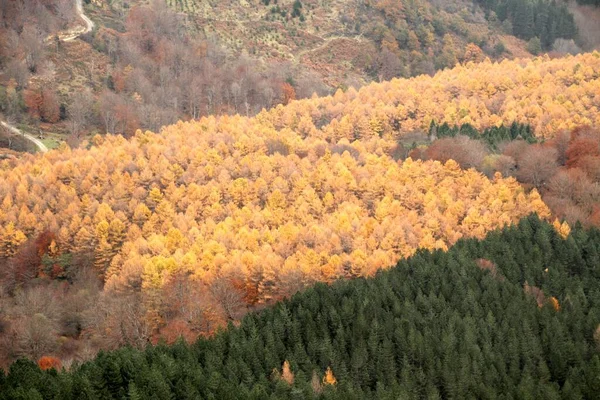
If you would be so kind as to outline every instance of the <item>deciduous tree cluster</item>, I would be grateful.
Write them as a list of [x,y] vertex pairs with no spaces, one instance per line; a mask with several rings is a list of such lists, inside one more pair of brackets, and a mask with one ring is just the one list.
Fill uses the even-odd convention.
[[[99,312],[82,324],[99,337],[108,337],[112,347],[124,343],[140,344],[159,335],[193,337],[240,317],[248,305],[256,307],[291,294],[316,281],[330,282],[339,277],[369,276],[419,248],[443,249],[465,236],[481,237],[488,231],[534,211],[547,218],[551,215],[535,189],[527,195],[515,179],[492,174],[493,181],[472,169],[465,171],[448,156],[443,162],[405,160],[398,142],[439,117],[441,121],[471,121],[475,127],[492,126],[506,119],[529,122],[538,136],[552,136],[558,128],[596,117],[599,54],[595,53],[558,60],[541,59],[459,67],[430,78],[423,77],[373,85],[324,98],[296,101],[258,114],[255,118],[236,116],[208,117],[167,127],[159,134],[138,131],[130,141],[118,136],[97,136],[85,148],[72,150],[65,146],[44,156],[2,161],[0,172],[0,255],[4,265],[2,281],[10,294],[34,280],[71,282],[83,266],[91,266],[105,284],[106,310],[123,310],[115,313],[128,321],[115,320],[113,311]],[[522,159],[516,176],[543,191],[552,176],[537,168],[556,151],[535,143],[531,155]],[[557,135],[555,141],[571,149],[563,162],[581,166],[589,159],[582,135],[566,146]],[[506,170],[520,149],[516,141],[503,151]],[[133,295],[139,308],[127,309],[128,302],[109,302]],[[458,159],[466,167],[476,167],[479,159]],[[546,120],[546,114],[557,114],[557,120]],[[111,347],[100,340],[97,347]],[[556,97],[541,94],[559,92]]]
[[456,161],[464,168],[472,167],[491,176],[498,171],[504,176],[513,176],[526,186],[536,188],[557,217],[565,220],[572,225],[579,221],[585,225],[600,225],[600,131],[586,126],[558,133],[554,138],[543,143],[537,143],[527,127],[518,127],[515,123],[509,128],[497,128],[485,131],[481,136],[468,125],[453,129],[432,124],[430,131],[430,136],[442,137],[427,147],[423,146],[408,153],[414,158],[431,159],[443,162],[452,159]]
[[461,65],[453,69],[439,72],[433,77],[423,76],[410,79],[395,79],[388,82],[371,84],[358,90],[350,89],[345,92],[340,90],[331,96],[294,102],[287,107],[279,107],[259,115],[261,119],[280,129],[286,125],[299,132],[308,134],[316,127],[321,128],[319,134],[326,140],[335,142],[344,137],[351,141],[369,136],[381,136],[390,140],[396,140],[413,131],[427,131],[432,120],[440,124],[447,123],[451,126],[469,124],[478,130],[503,125],[508,126],[514,122],[531,126],[537,138],[550,138],[559,132],[585,125],[600,126],[600,53],[596,52],[555,59],[550,59],[546,56],[530,60],[507,60],[497,63],[486,61],[482,63]]

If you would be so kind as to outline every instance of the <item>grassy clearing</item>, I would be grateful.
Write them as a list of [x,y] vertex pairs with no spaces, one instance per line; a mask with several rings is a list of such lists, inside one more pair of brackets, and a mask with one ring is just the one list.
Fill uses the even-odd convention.
[[54,138],[43,138],[45,139],[40,139],[48,149],[55,149],[59,147],[61,143],[62,142]]

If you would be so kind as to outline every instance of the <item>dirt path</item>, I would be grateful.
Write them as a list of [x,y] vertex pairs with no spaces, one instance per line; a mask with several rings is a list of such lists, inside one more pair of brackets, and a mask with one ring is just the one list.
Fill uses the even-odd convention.
[[17,128],[4,121],[0,121],[0,124],[14,133],[20,135],[24,137],[36,145],[40,152],[45,153],[49,150],[45,145],[45,144],[38,139],[31,135],[23,132]]
[[83,13],[83,5],[82,0],[76,0],[76,8],[80,18],[84,20],[86,27],[82,30],[77,30],[79,31],[69,33],[68,36],[62,37],[61,40],[66,42],[67,41],[71,41],[77,39],[81,35],[89,32],[93,29],[95,25],[93,21]]
[[345,36],[333,36],[325,38],[320,38],[324,41],[316,47],[307,49],[301,51],[295,55],[296,60],[300,60],[302,56],[307,55],[305,54],[316,52],[325,48],[334,40],[343,39],[355,40],[359,42],[363,42],[362,33],[361,35],[357,35],[353,37]]

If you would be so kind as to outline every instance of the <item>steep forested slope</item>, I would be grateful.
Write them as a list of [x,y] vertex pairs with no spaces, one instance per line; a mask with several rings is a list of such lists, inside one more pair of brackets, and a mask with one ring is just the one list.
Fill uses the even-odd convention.
[[[565,8],[550,1],[476,2],[468,0],[437,1],[427,0],[396,1],[382,0],[247,0],[203,1],[198,0],[122,1],[85,1],[85,13],[96,23],[93,31],[67,42],[60,38],[74,37],[72,28],[84,23],[74,12],[73,0],[48,0],[44,1],[6,2],[0,3],[0,110],[4,117],[44,131],[70,133],[69,142],[73,145],[90,132],[133,134],[137,128],[157,130],[163,125],[204,115],[240,113],[250,115],[291,99],[332,92],[337,88],[358,87],[372,81],[427,74],[465,62],[522,57],[553,49],[554,39],[573,37],[572,18]],[[513,35],[535,42],[527,44]],[[523,16],[522,23],[510,21]],[[566,53],[557,47],[556,55]],[[522,6],[525,10],[510,11]]]
[[[570,126],[598,116],[598,53],[557,60],[472,64],[435,75],[368,86],[358,91],[337,92],[335,96],[298,101],[261,113],[255,117],[211,117],[164,128],[160,134],[138,132],[130,141],[117,136],[96,136],[86,149],[62,149],[41,156],[0,162],[0,233],[1,281],[5,294],[0,320],[4,325],[4,361],[23,355],[35,359],[50,353],[67,360],[128,343],[138,345],[162,335],[172,339],[182,333],[189,338],[208,333],[224,322],[237,319],[247,309],[289,295],[316,281],[331,281],[338,277],[368,276],[420,248],[445,248],[463,236],[482,237],[485,233],[535,211],[547,219],[549,212],[536,190],[526,194],[514,179],[461,170],[455,162],[411,161],[402,143],[410,132],[435,121],[470,121],[481,127],[514,120],[531,122],[537,135],[551,135],[562,126]],[[86,290],[89,298],[81,308],[68,306]],[[43,336],[45,346],[32,346],[31,336]],[[94,273],[105,286],[101,292],[90,278]],[[93,273],[81,273],[93,265]]]
[[577,27],[573,17],[568,10],[567,6],[561,2],[551,1],[519,0],[476,0],[488,13],[488,19],[497,18],[510,28],[512,33],[519,38],[529,40],[536,37],[545,50],[551,49],[557,38],[568,39],[574,39],[577,35]]
[[437,73],[434,77],[422,76],[410,79],[395,79],[388,82],[370,84],[358,91],[351,89],[345,92],[339,91],[333,96],[294,102],[285,108],[279,107],[258,117],[280,128],[290,121],[299,132],[311,132],[314,126],[322,128],[322,136],[328,140],[335,141],[345,137],[350,140],[369,135],[377,135],[386,138],[400,138],[407,133],[417,130],[427,131],[432,120],[453,125],[470,124],[479,130],[500,124],[509,125],[514,121],[532,126],[535,136],[549,138],[562,130],[574,128],[583,125],[600,125],[600,95],[600,53],[595,52],[562,58],[550,59],[546,56],[530,60],[505,60],[499,63],[486,62],[461,66]]
[[527,40],[538,37],[546,50],[550,50],[556,38],[575,38],[576,30],[573,18],[565,7],[550,1],[474,1],[464,0],[441,1],[421,0],[401,1],[379,0],[272,0],[226,1],[169,0],[170,7],[188,14],[202,33],[219,37],[229,48],[242,49],[269,59],[282,59],[297,63],[310,70],[316,71],[334,86],[350,84],[354,81],[388,79],[399,76],[414,76],[453,66],[458,62],[473,59],[514,57],[527,54],[524,43],[512,36]]
[[534,215],[509,228],[492,233],[484,240],[462,240],[449,251],[421,252],[373,278],[338,282],[330,286],[320,284],[272,308],[247,316],[240,325],[189,346],[183,344],[151,347],[142,352],[128,348],[99,355],[95,361],[74,368],[71,372],[40,371],[32,362],[20,361],[12,366],[7,377],[0,377],[0,398],[151,398],[160,399],[181,398],[304,398],[358,399],[373,398],[496,398],[501,395],[522,398],[595,398],[600,390],[600,231],[576,229],[565,239]]
[[[473,170],[462,171],[455,162],[398,162],[383,152],[377,140],[331,144],[312,136],[303,139],[290,131],[279,132],[254,120],[226,117],[166,128],[162,135],[141,132],[130,142],[118,137],[96,138],[96,145],[87,150],[61,150],[14,163],[5,162],[0,181],[2,196],[0,251],[4,288],[10,293],[18,293],[20,287],[35,281],[73,281],[80,270],[92,264],[110,293],[142,293],[140,301],[146,337],[179,318],[186,329],[199,334],[224,318],[234,319],[244,304],[264,303],[293,293],[311,282],[370,275],[420,248],[445,248],[463,236],[478,236],[534,211],[550,216],[537,192],[525,193],[513,178],[496,177],[492,180]],[[85,321],[73,337],[117,337],[106,342],[120,343],[118,321],[102,323]],[[35,358],[43,355],[25,348],[11,347]],[[224,283],[220,294],[211,290],[216,282]],[[211,298],[199,302],[195,296],[212,294]],[[183,291],[184,298],[174,301],[174,294]],[[9,320],[22,318],[16,312]]]

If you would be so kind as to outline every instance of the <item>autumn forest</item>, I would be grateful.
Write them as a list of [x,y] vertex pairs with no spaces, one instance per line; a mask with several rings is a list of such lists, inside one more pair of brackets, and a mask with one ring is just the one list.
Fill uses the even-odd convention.
[[597,2],[495,1],[357,0],[353,8],[334,0],[207,2],[194,1],[30,1],[18,5],[0,4],[0,234],[0,399],[296,399],[596,398],[600,386],[600,53],[591,46],[593,11],[582,21],[581,10],[596,10]]

